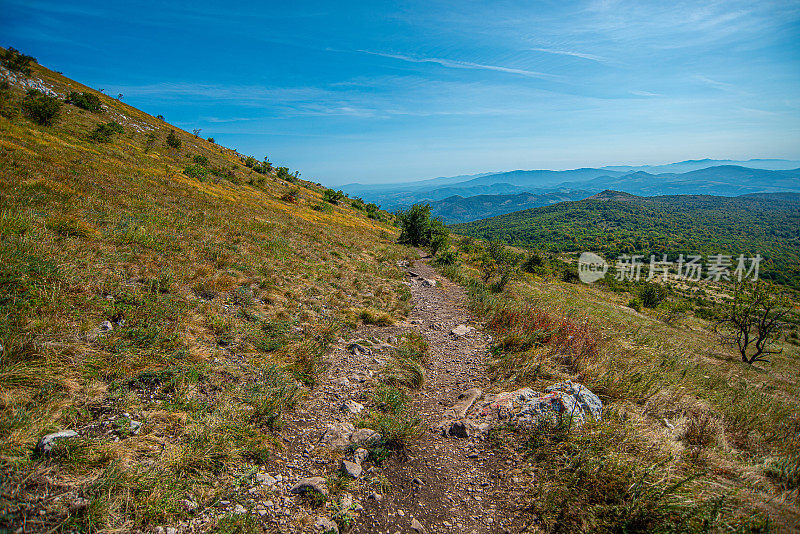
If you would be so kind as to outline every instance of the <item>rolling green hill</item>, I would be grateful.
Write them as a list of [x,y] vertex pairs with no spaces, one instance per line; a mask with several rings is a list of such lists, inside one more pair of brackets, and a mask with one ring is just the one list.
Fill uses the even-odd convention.
[[757,194],[731,197],[680,195],[676,196],[642,197],[607,190],[587,199],[535,208],[473,222],[453,225],[454,232],[555,252],[572,252],[591,251],[612,257],[624,254],[662,255],[695,254],[724,254],[752,256],[757,253],[763,257],[761,277],[800,289],[800,193]]

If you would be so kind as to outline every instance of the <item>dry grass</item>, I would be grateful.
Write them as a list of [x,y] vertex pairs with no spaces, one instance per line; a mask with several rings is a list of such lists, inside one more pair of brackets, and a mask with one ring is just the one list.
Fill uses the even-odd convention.
[[[97,114],[64,104],[61,119],[51,127],[37,126],[21,115],[0,118],[0,417],[1,528],[27,520],[32,530],[134,530],[187,516],[179,502],[189,494],[206,503],[225,493],[242,470],[266,461],[276,449],[281,418],[314,383],[332,337],[351,322],[353,308],[381,309],[375,320],[390,323],[410,310],[409,296],[396,262],[408,253],[394,244],[394,228],[342,203],[323,213],[314,210],[325,189],[305,180],[294,184],[248,169],[234,151],[199,139],[98,92],[105,109]],[[82,435],[58,455],[36,459],[31,452],[42,434],[66,428],[77,429]],[[92,90],[36,65],[33,74],[60,93]],[[125,129],[108,143],[95,143],[90,135],[97,125],[114,120]],[[140,434],[127,436],[116,422],[124,412],[143,424]],[[165,138],[171,128],[183,142],[180,149],[166,147]],[[69,510],[70,501],[82,496],[91,504],[80,513]],[[45,493],[65,496],[59,505],[38,500]],[[203,161],[207,160],[208,173],[183,172]],[[11,92],[18,101],[24,92],[16,86]],[[106,320],[113,329],[100,329]]]
[[[475,311],[484,317],[495,338],[492,370],[501,389],[529,386],[538,390],[566,378],[583,383],[602,397],[610,417],[597,429],[588,428],[553,443],[533,446],[530,458],[536,471],[536,490],[529,495],[528,520],[541,521],[546,531],[650,531],[654,530],[715,531],[765,528],[768,523],[796,528],[800,519],[795,483],[800,405],[797,401],[798,350],[787,342],[784,352],[767,368],[747,366],[718,344],[708,323],[692,315],[667,325],[656,313],[636,313],[625,306],[628,297],[596,287],[523,277],[498,295],[484,285],[472,264],[480,254],[466,255],[466,265],[440,268],[444,274],[468,286]],[[533,435],[505,435],[500,444],[556,439],[549,430]],[[640,478],[649,489],[634,502],[623,486]],[[574,442],[575,456],[563,456],[565,444]],[[637,446],[625,448],[626,441]]]

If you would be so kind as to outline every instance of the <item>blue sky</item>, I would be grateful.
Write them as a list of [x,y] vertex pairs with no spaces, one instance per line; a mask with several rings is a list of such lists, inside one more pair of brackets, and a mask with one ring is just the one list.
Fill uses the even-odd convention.
[[42,64],[95,88],[123,94],[125,101],[187,130],[198,128],[224,145],[300,170],[303,177],[331,185],[353,182],[386,182],[501,170],[660,163],[696,158],[800,157],[800,2],[700,1],[474,2],[470,1],[221,3],[217,2],[108,2],[0,0],[0,45],[16,47],[38,58]]

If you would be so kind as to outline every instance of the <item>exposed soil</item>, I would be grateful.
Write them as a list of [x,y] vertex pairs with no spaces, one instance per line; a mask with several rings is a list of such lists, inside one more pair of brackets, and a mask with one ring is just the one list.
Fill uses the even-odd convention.
[[[423,434],[403,450],[394,453],[379,466],[364,461],[365,473],[359,481],[352,482],[346,489],[364,509],[355,517],[352,531],[362,533],[413,532],[411,525],[415,518],[428,533],[490,533],[506,531],[506,517],[497,498],[502,486],[499,476],[502,459],[481,438],[459,439],[444,436],[438,426],[461,392],[475,386],[485,390],[489,384],[486,367],[488,337],[477,328],[461,338],[450,333],[459,324],[471,325],[466,296],[462,288],[436,275],[423,259],[409,270],[418,276],[409,275],[414,308],[407,321],[388,327],[364,327],[357,333],[360,338],[384,341],[413,330],[425,335],[430,347],[424,388],[412,394],[415,413],[422,419]],[[338,467],[342,453],[332,452],[318,443],[329,423],[340,421],[351,421],[357,417],[340,410],[348,398],[369,406],[368,391],[377,384],[375,376],[388,352],[382,353],[380,344],[373,344],[371,355],[347,350],[348,342],[340,342],[331,355],[331,366],[320,379],[321,384],[294,414],[282,434],[287,446],[280,470],[289,483],[310,476],[330,476]],[[293,529],[315,523],[314,510],[308,515],[298,514],[280,527]],[[437,279],[436,287],[425,286],[422,279]],[[329,515],[330,511],[320,507],[318,516]],[[347,384],[340,383],[343,377],[349,379]]]

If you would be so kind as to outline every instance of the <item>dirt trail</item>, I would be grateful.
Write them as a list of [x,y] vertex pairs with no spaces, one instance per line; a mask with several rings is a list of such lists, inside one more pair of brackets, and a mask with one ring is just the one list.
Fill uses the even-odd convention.
[[[357,332],[360,337],[381,342],[414,330],[425,336],[430,347],[425,386],[413,395],[413,410],[422,420],[423,434],[401,453],[395,454],[378,466],[365,462],[366,474],[346,489],[363,508],[353,524],[353,533],[412,533],[412,521],[416,519],[427,533],[491,533],[504,531],[503,518],[496,496],[500,489],[498,458],[488,445],[479,439],[460,439],[444,437],[438,426],[461,392],[474,387],[485,390],[489,383],[486,368],[488,338],[477,328],[461,338],[450,331],[459,324],[471,325],[464,289],[439,276],[423,259],[410,269],[416,276],[409,275],[414,307],[407,321],[388,327],[364,327]],[[331,355],[331,366],[321,379],[321,385],[296,413],[282,434],[287,444],[286,455],[278,460],[284,477],[288,482],[311,476],[328,476],[335,470],[340,458],[318,443],[329,423],[353,421],[354,416],[341,411],[342,404],[349,399],[368,404],[368,391],[376,384],[375,375],[386,355],[380,352],[381,344],[377,343],[370,354],[347,351],[348,342],[340,342]],[[424,279],[435,279],[438,283],[432,288],[423,283]],[[314,515],[305,518],[306,525],[314,522]],[[383,479],[383,487],[368,482]],[[297,527],[297,516],[291,522]]]

